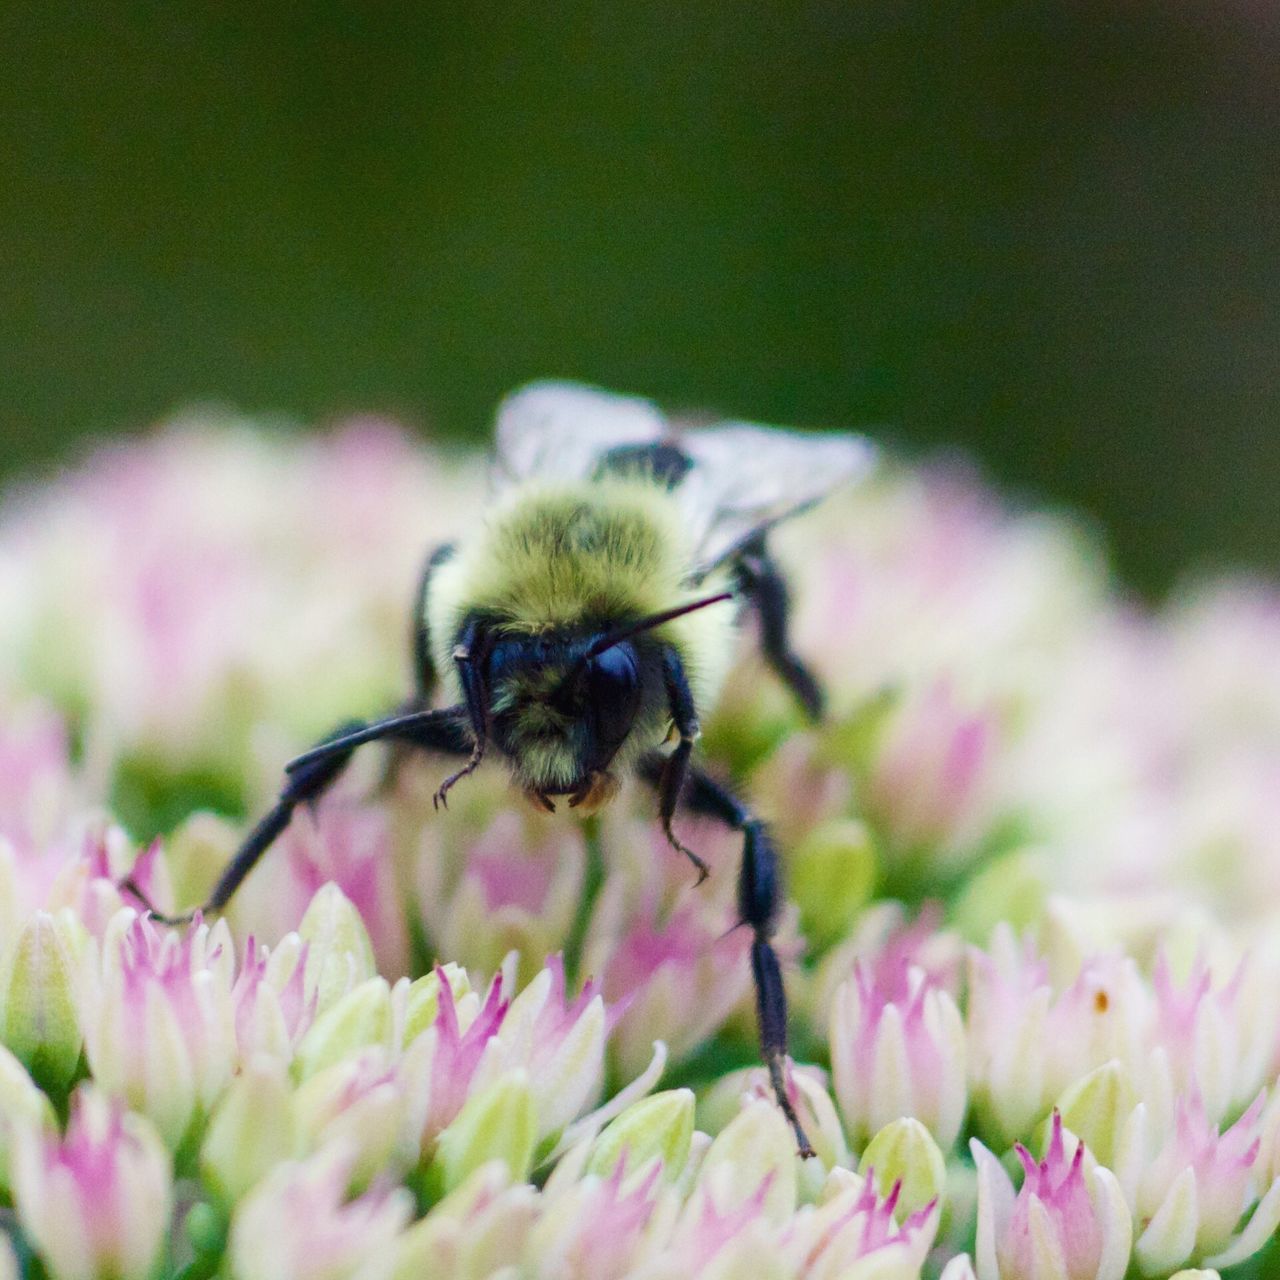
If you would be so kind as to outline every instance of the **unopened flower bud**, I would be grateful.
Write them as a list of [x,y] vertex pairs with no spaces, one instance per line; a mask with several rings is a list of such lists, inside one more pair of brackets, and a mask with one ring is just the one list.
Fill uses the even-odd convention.
[[894,1121],[884,1127],[866,1147],[859,1163],[859,1172],[868,1178],[873,1174],[879,1195],[886,1198],[898,1187],[896,1204],[899,1218],[917,1212],[940,1199],[946,1186],[947,1174],[945,1161],[937,1144],[927,1129],[917,1119],[906,1117]]
[[664,1176],[671,1181],[678,1179],[689,1157],[694,1121],[694,1094],[686,1088],[658,1093],[631,1105],[609,1124],[595,1141],[587,1165],[588,1171],[606,1178],[624,1161],[627,1174],[631,1175],[647,1168],[653,1159],[660,1161]]
[[28,1069],[35,1080],[50,1093],[63,1094],[79,1061],[82,1039],[75,987],[76,971],[84,931],[67,912],[56,916],[38,911],[23,925],[4,962],[0,984],[0,1039]]
[[852,922],[872,895],[876,874],[876,854],[870,832],[864,823],[847,817],[825,822],[808,833],[794,849],[790,861],[788,878],[791,895],[800,907],[803,932],[813,945],[820,948],[831,945],[846,935]]
[[1137,1104],[1138,1098],[1128,1070],[1118,1061],[1113,1060],[1096,1069],[1069,1087],[1058,1100],[1057,1109],[1065,1128],[1085,1143],[1088,1149],[1099,1162],[1109,1167],[1114,1165],[1118,1142],[1123,1126]]
[[299,936],[309,944],[306,959],[307,993],[316,997],[318,1013],[323,1013],[338,999],[359,984],[375,976],[377,970],[371,941],[362,917],[338,886],[330,882],[321,887],[313,897],[298,927]]
[[53,1132],[55,1119],[53,1109],[47,1097],[36,1085],[16,1057],[0,1046],[0,1193],[10,1190],[10,1167],[12,1147],[17,1131],[24,1128],[33,1128]]
[[458,1187],[474,1171],[491,1160],[502,1160],[514,1180],[525,1179],[531,1167],[537,1128],[536,1112],[525,1071],[515,1070],[468,1100],[452,1123],[440,1136],[436,1155],[445,1191]]
[[472,993],[466,970],[451,961],[435,969],[412,982],[409,986],[404,1001],[402,1044],[407,1045],[436,1021],[442,987],[448,988],[449,996],[456,1005]]
[[320,1014],[299,1045],[295,1062],[296,1078],[304,1079],[337,1062],[357,1049],[372,1045],[390,1047],[392,1028],[390,988],[384,978],[374,977],[365,981],[339,998]]
[[296,1139],[290,1087],[284,1065],[272,1058],[262,1057],[247,1065],[228,1087],[212,1115],[201,1147],[200,1164],[204,1178],[225,1209],[229,1209],[281,1161],[293,1157]]
[[760,1211],[767,1220],[778,1224],[795,1210],[798,1196],[796,1140],[775,1102],[755,1098],[747,1102],[740,1113],[715,1139],[705,1155],[698,1175],[698,1186],[709,1194],[720,1212],[729,1212],[762,1193]]

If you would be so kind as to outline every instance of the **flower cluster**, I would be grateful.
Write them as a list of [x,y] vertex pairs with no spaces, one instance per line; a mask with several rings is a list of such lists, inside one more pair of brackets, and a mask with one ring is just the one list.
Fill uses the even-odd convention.
[[756,1054],[751,968],[734,885],[741,837],[681,812],[679,833],[714,869],[701,887],[661,833],[652,796],[636,783],[591,822],[531,811],[495,768],[466,779],[436,811],[442,762],[407,751],[361,753],[333,791],[293,821],[220,918],[172,930],[150,917],[123,878],[164,911],[201,901],[279,785],[280,763],[340,722],[395,706],[410,683],[405,638],[418,557],[462,529],[484,499],[478,461],[437,456],[381,422],[359,422],[323,438],[191,418],[13,495],[0,527],[0,1278],[362,1280],[574,1280],[1103,1280],[1270,1276],[1280,1262],[1280,590],[1265,584],[1213,583],[1146,614],[1116,599],[1096,548],[1063,520],[1010,512],[963,472],[894,471],[777,531],[778,556],[795,570],[794,642],[829,688],[830,715],[811,726],[745,642],[719,705],[704,716],[706,752],[772,824],[789,894],[776,939],[791,1002],[788,1095],[818,1154],[802,1160]]

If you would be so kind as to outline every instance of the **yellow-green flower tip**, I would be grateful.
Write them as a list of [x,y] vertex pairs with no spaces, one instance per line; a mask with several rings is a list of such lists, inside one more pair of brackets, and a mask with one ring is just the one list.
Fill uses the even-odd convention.
[[440,1170],[442,1188],[447,1192],[456,1189],[476,1170],[491,1161],[501,1160],[515,1181],[526,1178],[531,1168],[537,1128],[536,1111],[525,1070],[517,1069],[506,1074],[482,1092],[468,1100],[453,1122],[440,1136],[436,1157]]
[[865,1176],[874,1176],[877,1191],[883,1197],[889,1196],[895,1185],[900,1185],[896,1212],[900,1219],[920,1210],[943,1195],[947,1177],[946,1164],[940,1148],[926,1127],[918,1120],[907,1116],[891,1122],[877,1133],[865,1149],[859,1163],[859,1172]]
[[694,1123],[694,1094],[686,1088],[661,1092],[633,1104],[625,1110],[602,1132],[594,1145],[587,1165],[588,1171],[603,1176],[610,1175],[624,1160],[627,1174],[646,1168],[654,1159],[660,1160],[665,1178],[674,1182],[681,1174],[689,1157]]

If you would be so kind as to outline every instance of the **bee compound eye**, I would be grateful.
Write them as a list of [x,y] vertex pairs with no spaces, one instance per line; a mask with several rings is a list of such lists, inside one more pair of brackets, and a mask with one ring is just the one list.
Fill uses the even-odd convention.
[[638,665],[632,645],[623,643],[605,650],[590,661],[586,670],[585,694],[599,749],[603,758],[609,758],[626,737],[638,708],[640,692],[640,678]]

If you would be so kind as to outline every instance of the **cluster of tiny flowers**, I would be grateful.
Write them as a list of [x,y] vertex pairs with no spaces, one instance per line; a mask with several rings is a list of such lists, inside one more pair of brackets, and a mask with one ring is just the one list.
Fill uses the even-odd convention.
[[318,804],[300,811],[221,917],[165,927],[123,881],[170,912],[202,901],[279,785],[282,763],[340,723],[394,708],[412,686],[409,609],[422,558],[484,519],[483,463],[432,451],[382,422],[360,421],[324,436],[196,415],[13,492],[0,515],[0,1279],[458,1280],[1262,1280],[1280,1265],[1280,590],[1262,583],[1210,583],[1149,613],[1119,599],[1095,546],[1067,521],[1008,509],[962,469],[892,469],[777,531],[776,550],[793,584],[793,644],[823,680],[830,711],[814,726],[759,658],[750,620],[720,704],[703,712],[705,756],[769,821],[788,892],[776,939],[790,1001],[789,1096],[817,1154],[804,1160],[756,1055],[749,931],[740,928],[735,883],[741,836],[680,813],[679,835],[713,867],[702,886],[662,834],[652,794],[636,783],[591,821],[533,811],[497,767],[482,769],[433,805],[447,761],[371,747]]

